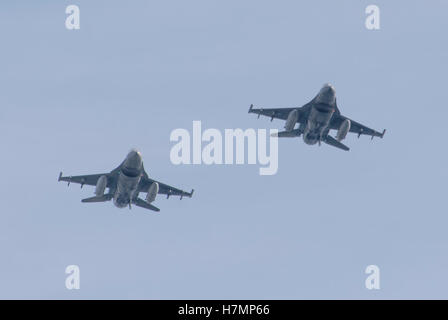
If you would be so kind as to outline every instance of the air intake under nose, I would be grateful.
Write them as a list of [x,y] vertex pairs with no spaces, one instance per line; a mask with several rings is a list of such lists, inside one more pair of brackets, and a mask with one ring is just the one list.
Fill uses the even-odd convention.
[[329,113],[334,111],[334,109],[331,105],[323,103],[320,103],[315,105],[316,110],[323,113]]

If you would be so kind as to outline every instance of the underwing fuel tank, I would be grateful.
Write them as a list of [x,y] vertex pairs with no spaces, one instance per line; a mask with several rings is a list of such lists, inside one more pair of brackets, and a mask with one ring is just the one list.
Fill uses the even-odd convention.
[[350,129],[351,125],[351,123],[349,119],[345,119],[340,126],[337,133],[336,137],[337,141],[342,141],[346,136]]
[[293,110],[289,113],[289,114],[284,127],[286,131],[291,131],[294,129],[296,122],[297,124],[298,116],[299,114],[297,109]]
[[96,186],[95,193],[97,197],[103,196],[107,185],[107,177],[104,175],[98,179]]
[[159,185],[157,182],[153,182],[150,186],[147,193],[146,200],[149,203],[153,202],[156,198],[157,195],[159,191]]

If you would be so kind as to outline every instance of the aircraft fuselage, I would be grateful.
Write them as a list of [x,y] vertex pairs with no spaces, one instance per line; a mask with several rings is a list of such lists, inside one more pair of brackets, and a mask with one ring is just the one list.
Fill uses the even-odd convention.
[[325,135],[331,119],[336,109],[336,104],[335,91],[332,85],[325,85],[320,91],[315,99],[308,118],[305,129],[303,133],[303,139],[306,144],[313,145],[322,140]]
[[117,184],[117,187],[115,191],[113,200],[116,207],[123,208],[130,205],[134,199],[138,196],[138,186],[140,182],[143,171],[142,160],[141,154],[137,151],[131,151],[128,155],[119,173]]

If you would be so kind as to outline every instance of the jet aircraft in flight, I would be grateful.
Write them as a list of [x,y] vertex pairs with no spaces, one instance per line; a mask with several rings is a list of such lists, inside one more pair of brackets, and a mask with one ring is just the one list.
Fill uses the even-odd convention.
[[[348,132],[358,133],[358,139],[360,135],[366,135],[383,138],[385,130],[381,133],[367,127],[342,115],[337,106],[335,90],[331,84],[325,84],[316,96],[309,102],[301,107],[294,108],[258,109],[254,109],[252,104],[248,112],[270,117],[271,121],[275,118],[286,120],[285,127],[285,131],[278,132],[278,137],[299,137],[302,135],[305,143],[309,145],[320,144],[322,142],[347,151],[350,149],[341,142],[346,136]],[[336,136],[332,137],[329,133],[331,129],[337,130]],[[299,124],[298,128],[294,128],[297,122]]]
[[[154,211],[160,211],[160,209],[151,204],[156,198],[157,194],[164,194],[168,197],[173,196],[188,197],[192,197],[194,190],[188,192],[175,188],[152,179],[148,175],[145,171],[143,164],[141,153],[136,150],[131,150],[124,161],[115,169],[108,173],[79,176],[69,176],[65,177],[60,173],[58,181],[67,181],[69,186],[71,182],[82,184],[81,188],[85,185],[89,185],[96,186],[95,195],[96,196],[81,200],[86,203],[97,202],[105,202],[113,199],[115,206],[122,208],[129,206],[131,209],[131,204]],[[138,197],[141,192],[146,193],[145,201]]]

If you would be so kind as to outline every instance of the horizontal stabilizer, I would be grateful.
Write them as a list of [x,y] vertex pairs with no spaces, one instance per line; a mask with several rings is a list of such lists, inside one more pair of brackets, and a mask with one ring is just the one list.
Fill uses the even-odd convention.
[[329,135],[327,135],[325,139],[322,141],[330,145],[346,151],[348,151],[350,150],[347,146],[336,140],[336,139]]
[[113,194],[106,194],[102,196],[97,196],[89,198],[83,199],[82,198],[82,202],[86,203],[101,202],[105,202],[111,200],[113,198]]
[[301,131],[298,129],[294,129],[296,130],[288,131],[284,131],[276,133],[271,134],[271,136],[276,137],[282,138],[283,137],[299,137],[301,135]]
[[139,198],[137,198],[134,203],[137,206],[154,211],[159,212],[160,210],[160,209],[143,200]]

